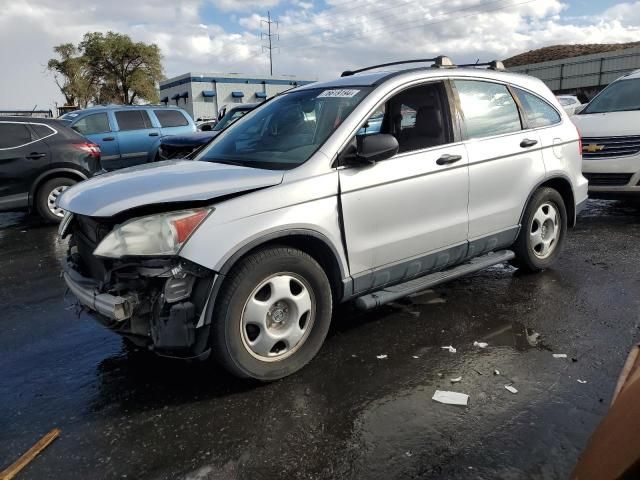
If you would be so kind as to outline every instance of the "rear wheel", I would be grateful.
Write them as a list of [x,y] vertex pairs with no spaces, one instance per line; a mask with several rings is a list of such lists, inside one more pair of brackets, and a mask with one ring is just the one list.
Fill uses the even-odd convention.
[[535,192],[526,209],[523,219],[519,235],[513,247],[516,257],[513,263],[524,271],[535,272],[545,269],[555,261],[563,246],[567,230],[567,217],[565,205],[562,197],[555,189],[544,187]]
[[47,180],[38,190],[36,196],[36,207],[39,213],[46,221],[54,223],[59,223],[64,216],[64,210],[56,206],[56,201],[63,191],[76,183],[76,180],[62,177]]
[[292,374],[308,363],[318,352],[326,336],[330,324],[332,307],[331,289],[326,275],[321,266],[309,255],[299,250],[286,247],[269,247],[246,256],[234,267],[223,285],[214,310],[212,322],[212,350],[225,368],[235,375],[266,381],[272,381]]

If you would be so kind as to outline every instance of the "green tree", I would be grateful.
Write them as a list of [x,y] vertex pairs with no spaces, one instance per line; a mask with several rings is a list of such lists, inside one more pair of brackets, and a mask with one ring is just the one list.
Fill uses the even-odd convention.
[[95,32],[86,34],[79,46],[88,67],[98,81],[98,89],[95,95],[102,101],[110,101],[126,104],[133,104],[140,100],[154,103],[158,102],[157,83],[164,78],[161,62],[162,57],[159,47],[154,44],[146,44],[142,42],[133,42],[129,36],[112,32],[103,33]]
[[90,71],[84,58],[72,43],[66,43],[54,47],[54,51],[60,58],[54,58],[49,60],[47,66],[48,70],[54,73],[54,80],[65,98],[66,105],[76,105],[85,108],[89,102],[93,100],[97,91],[94,79]]
[[89,103],[109,103],[132,104],[142,101],[158,103],[157,83],[164,78],[161,62],[162,57],[158,45],[133,42],[129,36],[112,32],[103,33],[97,32],[84,34],[83,40],[76,46],[71,43],[62,44],[53,48],[58,57],[49,60],[47,68],[54,73],[54,79],[69,105],[78,105],[84,108]]

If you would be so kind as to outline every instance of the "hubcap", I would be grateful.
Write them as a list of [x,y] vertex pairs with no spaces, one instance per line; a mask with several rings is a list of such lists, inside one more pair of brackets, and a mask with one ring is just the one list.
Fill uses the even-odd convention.
[[51,213],[58,217],[64,217],[64,210],[56,206],[56,201],[62,192],[68,188],[68,186],[60,186],[55,188],[49,193],[47,201],[48,207]]
[[557,207],[551,203],[544,203],[539,207],[534,215],[530,228],[530,244],[534,254],[537,258],[544,259],[549,257],[555,249],[560,237],[561,224],[559,222],[560,218],[558,212]]
[[315,310],[315,301],[313,293],[305,280],[294,273],[278,273],[261,282],[252,292],[245,304],[243,309],[241,323],[241,335],[244,346],[251,355],[263,361],[279,361],[291,355],[300,348],[306,340],[313,325]]

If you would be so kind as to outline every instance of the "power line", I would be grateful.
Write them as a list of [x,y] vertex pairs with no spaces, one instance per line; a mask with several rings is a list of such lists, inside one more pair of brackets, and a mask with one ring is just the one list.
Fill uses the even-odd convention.
[[268,45],[262,44],[262,51],[268,50],[269,54],[270,74],[273,77],[273,63],[272,54],[274,49],[279,48],[272,46],[272,39],[279,41],[279,34],[272,33],[272,24],[276,24],[276,30],[278,27],[278,21],[272,21],[270,15],[270,10],[268,12],[267,20],[261,19],[261,28],[264,23],[267,25],[268,33],[261,32],[261,42],[266,37],[268,40]]

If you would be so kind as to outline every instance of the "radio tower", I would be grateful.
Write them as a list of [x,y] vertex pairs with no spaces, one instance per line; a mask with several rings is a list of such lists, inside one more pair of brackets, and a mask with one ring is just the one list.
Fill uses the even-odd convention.
[[268,50],[269,54],[270,71],[270,75],[273,76],[273,68],[272,53],[274,49],[279,48],[273,46],[272,41],[273,40],[279,41],[279,35],[272,32],[272,24],[276,24],[275,25],[277,31],[278,26],[278,22],[271,19],[270,14],[269,10],[267,20],[261,19],[261,25],[266,23],[267,27],[267,33],[261,31],[261,40],[268,39],[268,45],[262,44],[262,51]]

